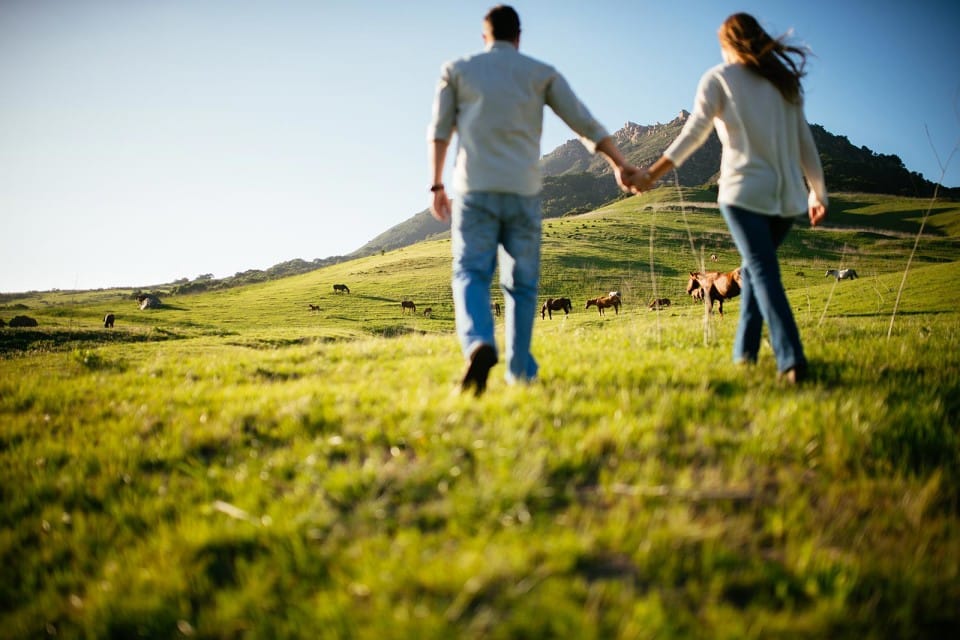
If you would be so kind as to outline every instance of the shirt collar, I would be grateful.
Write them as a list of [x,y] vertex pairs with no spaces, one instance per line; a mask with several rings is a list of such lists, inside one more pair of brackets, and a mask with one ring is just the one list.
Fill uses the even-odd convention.
[[497,50],[508,50],[517,51],[517,48],[510,42],[503,40],[494,40],[486,45],[485,49],[486,51]]

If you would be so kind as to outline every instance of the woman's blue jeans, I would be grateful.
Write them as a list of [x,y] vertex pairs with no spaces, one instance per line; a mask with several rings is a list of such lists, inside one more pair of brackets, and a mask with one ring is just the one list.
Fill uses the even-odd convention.
[[778,371],[783,372],[796,366],[804,366],[806,362],[797,326],[782,283],[777,251],[793,224],[793,219],[760,214],[730,205],[720,205],[721,211],[742,259],[741,269],[742,287],[739,321],[735,338],[733,358],[735,362],[756,362],[759,353],[763,322],[767,323],[770,342],[775,355]]
[[533,325],[537,307],[541,238],[541,210],[539,197],[490,192],[469,192],[454,201],[451,231],[453,261],[452,284],[457,335],[466,358],[482,343],[496,348],[490,293],[493,275],[499,258],[500,286],[504,295],[506,378],[508,382],[527,381],[536,378],[538,366],[530,351]]

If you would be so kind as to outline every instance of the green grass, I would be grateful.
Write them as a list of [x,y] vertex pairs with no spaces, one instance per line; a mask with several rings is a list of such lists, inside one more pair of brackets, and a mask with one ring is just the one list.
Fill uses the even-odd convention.
[[[507,387],[495,367],[487,394],[478,400],[455,393],[462,362],[452,331],[448,241],[435,241],[265,284],[214,293],[164,298],[165,308],[141,312],[124,291],[43,293],[4,302],[0,318],[25,313],[41,320],[36,330],[0,329],[0,629],[12,637],[56,637],[603,638],[920,638],[952,635],[960,624],[960,316],[953,296],[958,276],[956,214],[932,216],[911,269],[889,340],[886,334],[913,237],[903,231],[900,211],[924,211],[925,203],[858,196],[834,199],[852,220],[828,229],[796,229],[782,252],[784,277],[813,369],[812,384],[793,390],[778,384],[770,350],[749,370],[729,362],[738,301],[710,319],[683,294],[687,271],[714,252],[722,269],[736,267],[736,255],[716,211],[664,204],[662,191],[576,218],[544,221],[543,296],[567,295],[575,301],[573,313],[537,321],[534,346],[543,379],[529,387]],[[625,309],[602,318],[582,300],[615,287],[624,291]],[[822,273],[836,266],[854,266],[862,278],[837,284]],[[401,315],[399,301],[407,297],[434,310],[431,317]],[[675,304],[659,314],[646,309],[655,288]],[[98,325],[107,310],[118,314],[113,332]],[[331,292],[339,281],[351,285],[350,296]]]

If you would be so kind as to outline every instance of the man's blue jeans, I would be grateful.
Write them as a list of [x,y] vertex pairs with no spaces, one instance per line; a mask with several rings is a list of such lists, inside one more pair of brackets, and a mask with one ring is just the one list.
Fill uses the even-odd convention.
[[782,283],[777,251],[793,224],[793,219],[759,214],[735,206],[720,205],[721,211],[741,256],[742,289],[739,320],[734,345],[734,362],[756,362],[759,353],[763,322],[767,324],[771,343],[776,359],[778,371],[783,372],[796,366],[804,366],[806,362],[798,330]]
[[504,295],[506,378],[508,382],[527,381],[536,378],[538,366],[530,351],[533,326],[537,305],[541,239],[541,210],[539,197],[489,192],[469,192],[454,200],[451,231],[453,262],[452,284],[457,334],[466,358],[482,343],[496,348],[490,293],[493,275],[499,257],[500,285]]

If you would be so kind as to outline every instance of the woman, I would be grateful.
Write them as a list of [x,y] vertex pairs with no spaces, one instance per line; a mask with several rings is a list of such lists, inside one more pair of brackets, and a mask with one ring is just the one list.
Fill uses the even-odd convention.
[[806,213],[813,226],[825,219],[828,200],[819,156],[804,114],[801,82],[807,52],[768,35],[752,15],[740,13],[728,17],[718,32],[724,63],[707,71],[700,80],[693,109],[680,135],[654,164],[634,181],[634,192],[646,190],[672,168],[679,166],[706,141],[714,126],[723,145],[718,204],[741,256],[742,298],[734,349],[734,361],[749,364],[757,361],[764,320],[767,324],[780,376],[795,385],[807,376],[807,365],[799,333],[782,284],[776,252],[796,218]]

